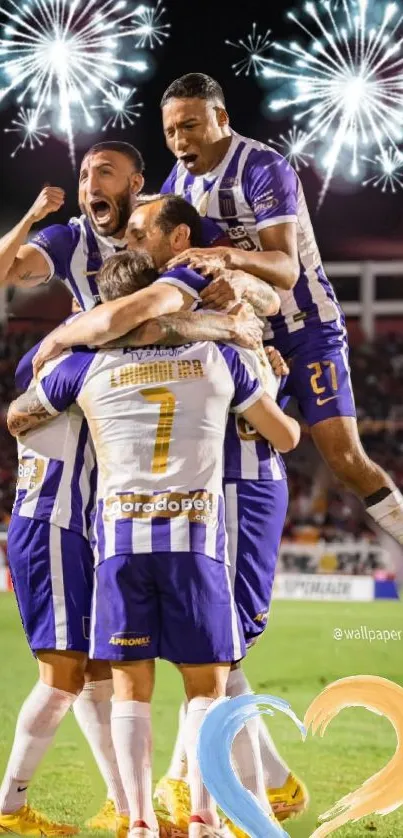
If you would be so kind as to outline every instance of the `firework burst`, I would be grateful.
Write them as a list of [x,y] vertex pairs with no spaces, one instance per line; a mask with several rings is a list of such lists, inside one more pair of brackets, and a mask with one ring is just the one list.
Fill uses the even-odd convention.
[[234,63],[232,66],[236,76],[243,74],[247,76],[252,72],[257,76],[262,66],[263,60],[271,44],[270,34],[272,30],[267,30],[263,36],[257,32],[257,24],[253,22],[252,31],[245,40],[241,39],[235,42],[226,39],[225,43],[236,48],[244,53],[243,58]]
[[357,179],[360,173],[359,162],[365,149],[376,148],[382,159],[390,145],[395,150],[403,135],[403,60],[401,56],[403,43],[402,20],[397,3],[388,3],[383,6],[383,17],[379,24],[371,25],[368,19],[368,0],[340,0],[339,14],[335,13],[331,2],[324,2],[320,5],[309,2],[305,5],[305,13],[310,22],[301,21],[293,12],[288,15],[308,40],[308,47],[294,41],[287,45],[273,43],[279,57],[263,59],[262,77],[292,82],[294,93],[287,98],[271,100],[270,108],[274,111],[293,108],[295,113],[293,118],[306,132],[308,141],[326,142],[325,176],[320,199],[322,203],[344,148],[350,152],[350,174]]
[[383,193],[389,191],[396,193],[399,189],[403,188],[403,153],[397,149],[393,148],[388,148],[384,154],[378,154],[374,159],[363,156],[363,160],[374,167],[375,173],[362,182],[364,187],[370,185],[374,187],[380,188]]
[[136,45],[140,48],[148,47],[152,49],[158,45],[162,45],[163,41],[169,37],[171,24],[163,22],[166,10],[161,1],[159,0],[154,8],[141,4],[134,10],[133,21],[140,21],[135,28]]
[[75,129],[74,123],[78,113],[88,127],[95,125],[90,106],[102,96],[106,98],[117,94],[121,74],[140,74],[148,68],[143,57],[126,60],[121,49],[129,37],[135,41],[139,34],[138,16],[128,0],[58,0],[28,0],[22,3],[8,0],[7,4],[0,5],[0,11],[4,24],[0,39],[0,69],[5,82],[0,92],[0,99],[15,93],[17,103],[32,105],[37,121],[40,113],[46,110],[57,112],[59,128],[67,137],[71,159],[75,165],[74,135]]
[[307,147],[309,140],[308,135],[302,130],[294,125],[286,134],[282,133],[277,140],[268,139],[269,145],[273,146],[279,150],[283,156],[287,159],[297,172],[304,168],[308,167],[310,160],[314,158],[313,152],[308,152]]
[[141,114],[142,102],[134,102],[133,98],[136,92],[136,88],[132,89],[121,87],[115,89],[102,100],[101,104],[92,106],[92,110],[101,110],[106,112],[107,116],[107,120],[102,127],[102,131],[106,131],[109,127],[113,128],[117,127],[123,129],[133,125],[135,121]]
[[22,150],[28,147],[30,150],[34,150],[36,146],[42,146],[44,141],[49,137],[50,124],[41,124],[41,115],[36,113],[35,109],[28,109],[20,108],[16,118],[12,120],[10,127],[4,129],[4,133],[16,133],[22,138],[10,156],[15,157],[19,150]]

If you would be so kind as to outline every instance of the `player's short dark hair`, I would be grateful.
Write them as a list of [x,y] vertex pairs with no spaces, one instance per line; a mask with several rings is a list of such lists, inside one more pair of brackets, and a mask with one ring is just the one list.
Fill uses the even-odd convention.
[[219,83],[211,77],[202,73],[189,73],[173,81],[169,86],[164,93],[160,105],[162,109],[170,99],[175,98],[183,99],[190,98],[198,98],[211,101],[218,101],[221,106],[225,108],[225,99],[223,90]]
[[142,155],[138,149],[132,145],[128,143],[120,141],[112,141],[106,141],[94,144],[85,154],[83,159],[93,154],[105,151],[114,151],[127,157],[131,161],[136,172],[143,173],[145,167]]
[[154,267],[152,257],[144,251],[124,251],[115,254],[105,260],[96,277],[99,291],[102,302],[114,300],[126,296],[150,285],[158,276],[158,272]]
[[181,224],[186,224],[190,230],[190,244],[194,247],[203,247],[203,235],[202,220],[197,210],[190,203],[180,196],[174,194],[166,193],[161,196],[161,207],[160,211],[155,219],[157,225],[165,235],[169,235],[177,227]]

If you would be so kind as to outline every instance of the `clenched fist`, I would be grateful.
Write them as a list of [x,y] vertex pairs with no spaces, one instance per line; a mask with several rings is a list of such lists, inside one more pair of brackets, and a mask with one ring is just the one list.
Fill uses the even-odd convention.
[[28,212],[28,216],[33,224],[39,222],[49,214],[57,211],[63,206],[65,198],[65,191],[59,187],[45,186],[39,194],[32,206]]

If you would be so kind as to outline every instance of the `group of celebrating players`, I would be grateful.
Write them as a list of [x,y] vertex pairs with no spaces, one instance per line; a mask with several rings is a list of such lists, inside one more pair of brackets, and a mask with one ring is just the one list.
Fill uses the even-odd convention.
[[[197,758],[198,735],[205,715],[216,698],[251,692],[240,662],[266,626],[278,552],[288,503],[287,478],[281,455],[299,444],[300,426],[280,408],[293,396],[322,456],[338,478],[364,500],[368,512],[382,528],[403,544],[403,498],[388,476],[363,452],[358,433],[349,370],[345,320],[322,266],[300,181],[291,166],[276,151],[232,131],[221,86],[205,74],[191,73],[171,83],[160,102],[166,143],[178,160],[158,195],[145,195],[142,155],[128,143],[107,142],[92,146],[82,161],[79,186],[80,217],[42,229],[26,243],[32,225],[63,206],[64,192],[47,186],[18,225],[0,241],[0,281],[27,287],[59,277],[74,297],[74,314],[19,361],[15,381],[22,394],[9,406],[8,428],[18,441],[19,468],[15,502],[8,534],[9,564],[24,630],[39,667],[39,679],[19,713],[13,746],[0,790],[0,832],[21,835],[71,835],[79,828],[53,822],[27,804],[27,788],[67,711],[72,708],[107,786],[107,802],[86,827],[114,830],[119,838],[182,835],[198,838],[243,834],[227,820],[220,820],[214,800],[203,785]],[[272,818],[282,820],[305,809],[309,794],[278,753],[264,722],[253,718],[236,737],[232,754],[237,774]],[[182,673],[185,695],[171,765],[155,790],[156,811],[152,791],[151,705],[156,658],[170,660]]]

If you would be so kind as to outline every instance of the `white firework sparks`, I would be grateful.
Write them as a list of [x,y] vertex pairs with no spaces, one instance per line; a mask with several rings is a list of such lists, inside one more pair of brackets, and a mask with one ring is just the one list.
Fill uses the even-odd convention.
[[252,31],[245,40],[240,39],[236,42],[225,40],[226,44],[242,50],[245,54],[243,58],[232,65],[236,77],[243,73],[247,76],[253,71],[257,76],[262,66],[263,60],[271,44],[270,34],[272,30],[267,30],[263,36],[257,32],[257,24],[253,22]]
[[166,12],[166,8],[162,4],[161,0],[158,1],[155,7],[150,7],[142,4],[137,7],[134,12],[134,19],[138,19],[140,22],[135,28],[136,43],[139,48],[148,47],[152,49],[157,45],[162,45],[163,41],[169,37],[171,24],[163,22],[163,18]]
[[269,144],[277,148],[296,170],[298,172],[303,168],[309,167],[309,161],[315,157],[313,153],[307,151],[307,146],[309,143],[309,136],[302,130],[294,126],[285,134],[280,134],[278,140],[268,140]]
[[[270,108],[276,111],[291,107],[297,110],[294,117],[307,131],[309,140],[329,141],[324,161],[326,174],[320,198],[320,204],[326,193],[344,148],[348,148],[351,159],[351,176],[359,177],[359,162],[361,151],[374,145],[382,156],[389,145],[394,148],[403,135],[403,58],[398,54],[402,51],[403,38],[398,4],[394,2],[383,5],[383,18],[377,26],[370,26],[368,19],[368,0],[342,0],[342,17],[335,15],[331,2],[323,2],[321,6],[308,1],[304,9],[316,28],[312,31],[291,12],[288,16],[309,38],[308,48],[294,41],[287,46],[275,42],[274,47],[285,60],[265,59],[262,75],[267,78],[288,80],[294,84],[295,94],[285,99],[272,100]],[[285,63],[292,58],[292,64]]]
[[377,155],[374,159],[363,156],[363,160],[375,167],[376,173],[362,182],[364,186],[372,185],[374,187],[380,187],[382,192],[390,191],[396,193],[399,188],[403,188],[403,153],[398,149],[390,147],[384,154]]
[[28,109],[20,108],[16,118],[11,121],[12,126],[4,129],[4,133],[17,133],[22,137],[21,141],[12,152],[11,157],[15,157],[19,150],[23,150],[27,147],[32,151],[37,145],[42,146],[44,141],[50,136],[47,132],[50,128],[49,124],[40,123],[41,115],[36,113],[35,109]]
[[92,106],[92,110],[105,110],[109,115],[107,120],[102,127],[102,131],[106,131],[109,127],[114,128],[118,127],[122,129],[133,125],[135,121],[141,114],[142,102],[136,103],[133,101],[133,97],[136,92],[136,88],[131,89],[122,87],[118,87],[110,93],[106,95],[101,104]]
[[0,40],[0,68],[7,81],[0,93],[0,99],[16,91],[19,105],[27,100],[33,104],[37,116],[45,109],[54,109],[57,102],[60,129],[67,135],[72,163],[75,164],[74,137],[74,111],[79,109],[88,126],[94,125],[89,105],[99,93],[107,96],[116,85],[122,73],[144,72],[148,67],[144,60],[126,60],[118,54],[124,38],[136,36],[136,27],[133,23],[133,10],[127,0],[70,0],[29,0],[20,4],[14,0],[8,0],[7,4],[0,5],[0,11],[5,22]]

